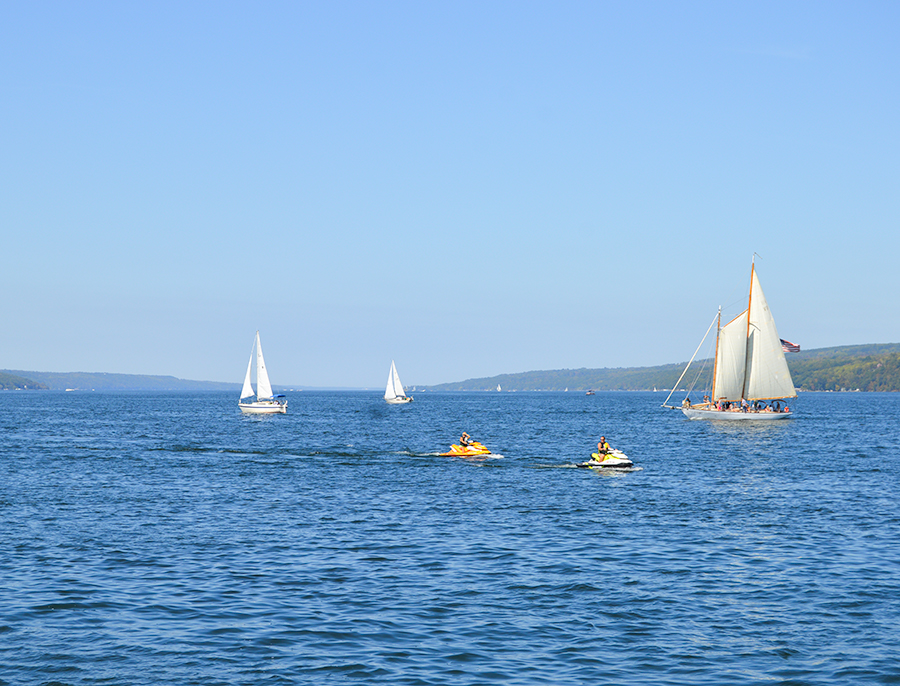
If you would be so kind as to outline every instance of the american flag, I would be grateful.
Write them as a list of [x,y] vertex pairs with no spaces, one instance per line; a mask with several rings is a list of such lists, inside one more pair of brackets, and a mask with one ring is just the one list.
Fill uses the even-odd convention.
[[800,346],[792,343],[783,339],[780,339],[781,344],[784,352],[800,352]]

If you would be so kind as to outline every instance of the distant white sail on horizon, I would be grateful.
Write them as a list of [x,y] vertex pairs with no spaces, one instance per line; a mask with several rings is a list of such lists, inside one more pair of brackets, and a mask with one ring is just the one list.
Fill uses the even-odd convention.
[[255,394],[252,387],[251,378],[251,370],[254,358],[252,349],[251,351],[251,355],[248,361],[248,365],[241,393],[240,400],[256,395]]
[[409,402],[413,399],[406,396],[404,389],[399,377],[394,361],[392,360],[386,387],[384,398],[388,403],[400,403]]
[[[285,413],[287,402],[282,399],[282,395],[275,399],[267,371],[260,341],[259,331],[257,330],[242,388],[239,404],[241,411],[245,413],[256,414]],[[254,358],[256,362],[256,392],[254,393],[252,382],[252,373]],[[246,398],[255,396],[255,401],[247,403],[243,402]]]
[[273,397],[273,393],[266,367],[264,359],[259,336],[259,332],[257,332],[256,341],[257,373],[257,398],[269,398]]

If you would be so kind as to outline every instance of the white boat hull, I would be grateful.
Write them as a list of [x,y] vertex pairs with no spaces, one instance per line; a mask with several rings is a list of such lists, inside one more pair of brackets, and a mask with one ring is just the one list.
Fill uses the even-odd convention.
[[682,411],[687,418],[694,420],[712,420],[735,421],[768,421],[790,419],[794,413],[788,412],[726,411],[686,408],[682,408]]
[[252,414],[265,414],[286,413],[287,403],[267,402],[255,402],[253,403],[239,403],[239,407],[243,413]]
[[385,399],[388,404],[402,404],[412,402],[412,397],[401,397],[387,398]]

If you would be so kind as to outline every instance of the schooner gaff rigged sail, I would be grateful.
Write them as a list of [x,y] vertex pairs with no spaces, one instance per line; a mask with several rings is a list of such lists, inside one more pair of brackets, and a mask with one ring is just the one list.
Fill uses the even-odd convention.
[[390,404],[399,404],[412,402],[413,398],[406,396],[393,360],[392,361],[389,373],[384,399]]
[[[764,420],[784,419],[793,416],[787,406],[782,404],[783,400],[797,396],[784,355],[782,345],[753,263],[751,269],[751,283],[747,309],[723,326],[718,318],[712,392],[709,403],[693,404],[686,398],[680,409],[690,419]],[[678,409],[667,405],[673,389],[663,406]],[[690,361],[676,387],[690,365]]]
[[[257,331],[246,373],[239,402],[239,407],[243,413],[260,414],[286,413],[287,402],[282,394],[274,397],[266,368],[260,342],[259,332]],[[255,356],[256,362],[256,371],[257,387],[255,395],[251,381],[251,372]],[[255,396],[257,400],[250,402],[243,402],[247,398]]]

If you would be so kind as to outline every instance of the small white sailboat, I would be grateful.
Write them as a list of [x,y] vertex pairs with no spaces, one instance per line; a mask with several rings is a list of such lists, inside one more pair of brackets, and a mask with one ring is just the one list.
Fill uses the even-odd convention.
[[[259,332],[257,331],[246,373],[239,402],[239,407],[243,413],[256,414],[263,414],[286,413],[287,401],[283,395],[274,396],[266,368],[260,342]],[[255,356],[256,362],[256,375],[257,387],[255,395],[251,382],[251,372]],[[255,396],[255,400],[250,402],[244,402],[245,399]]]
[[399,404],[412,402],[413,398],[406,396],[395,365],[393,359],[389,373],[384,399],[390,404]]
[[497,386],[497,392],[501,392],[501,386],[499,383]]
[[[693,405],[687,397],[679,408],[667,405],[674,389],[662,406],[672,409],[681,409],[689,419],[746,420],[777,420],[789,418],[793,415],[783,400],[797,396],[784,355],[783,347],[753,264],[747,309],[725,325],[721,326],[721,310],[710,326],[704,340],[714,324],[718,327],[711,396],[708,402]],[[693,356],[675,386],[677,388],[692,362]],[[703,344],[702,340],[694,356]]]

